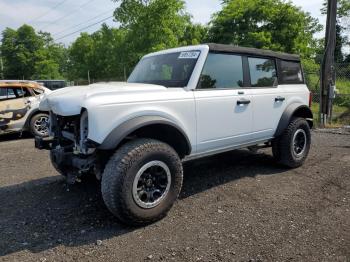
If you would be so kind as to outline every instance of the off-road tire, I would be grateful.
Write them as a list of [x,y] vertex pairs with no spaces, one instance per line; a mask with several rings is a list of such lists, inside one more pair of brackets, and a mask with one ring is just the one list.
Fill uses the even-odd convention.
[[61,175],[65,177],[67,177],[67,172],[63,171],[63,169],[59,167],[59,166],[54,160],[52,151],[51,150],[49,154],[50,156],[51,163],[55,170]]
[[38,132],[35,128],[35,122],[39,119],[43,117],[49,118],[49,115],[44,113],[38,113],[31,117],[29,124],[29,130],[33,136],[46,137],[48,136],[48,132],[47,135],[44,135]]
[[[309,125],[304,118],[293,118],[286,129],[285,129],[283,133],[280,137],[276,138],[272,142],[272,149],[273,155],[276,161],[281,164],[288,167],[292,168],[296,168],[301,166],[305,161],[308,155],[310,149],[311,143],[311,134]],[[306,136],[306,142],[305,149],[301,155],[297,155],[294,150],[294,143],[293,139],[296,132],[300,129],[304,131]]]
[[[151,139],[137,139],[123,145],[110,159],[105,168],[102,178],[101,188],[102,196],[107,207],[121,222],[130,225],[137,226],[146,225],[157,221],[165,217],[168,212],[171,208],[178,197],[181,190],[183,178],[183,170],[181,161],[178,155],[174,149],[165,143]],[[132,191],[137,172],[146,164],[154,161],[162,161],[168,166],[171,176],[170,188],[168,192],[157,206],[147,209],[140,207],[134,199]]]

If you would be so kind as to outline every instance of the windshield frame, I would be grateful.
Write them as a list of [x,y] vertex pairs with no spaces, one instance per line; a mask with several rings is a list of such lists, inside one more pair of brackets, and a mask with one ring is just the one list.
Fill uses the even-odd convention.
[[206,58],[209,52],[209,46],[207,45],[199,45],[195,46],[190,46],[171,49],[166,50],[155,53],[152,53],[147,55],[142,58],[133,71],[130,75],[127,81],[129,82],[130,78],[134,72],[137,66],[146,58],[147,58],[160,55],[176,53],[198,51],[200,52],[199,56],[192,71],[192,73],[187,83],[188,84],[184,86],[174,87],[168,87],[171,89],[175,88],[179,88],[187,90],[195,90],[203,67],[206,60]]

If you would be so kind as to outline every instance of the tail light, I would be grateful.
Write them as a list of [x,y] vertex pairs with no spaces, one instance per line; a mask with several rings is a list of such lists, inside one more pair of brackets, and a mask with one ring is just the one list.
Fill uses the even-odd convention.
[[313,95],[311,91],[309,94],[309,105],[310,109],[312,105],[312,101]]

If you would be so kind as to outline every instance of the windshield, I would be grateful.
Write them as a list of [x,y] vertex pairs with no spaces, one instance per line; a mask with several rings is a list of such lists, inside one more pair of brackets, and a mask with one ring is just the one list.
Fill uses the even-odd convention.
[[192,51],[188,52],[181,52],[159,55],[149,57],[142,59],[136,67],[131,75],[128,80],[129,83],[142,83],[162,85],[168,87],[185,87],[188,83],[200,54],[200,51]]

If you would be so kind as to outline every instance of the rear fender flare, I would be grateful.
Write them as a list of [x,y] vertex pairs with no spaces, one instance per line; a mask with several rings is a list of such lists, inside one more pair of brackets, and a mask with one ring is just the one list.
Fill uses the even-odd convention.
[[278,126],[274,135],[274,137],[277,137],[281,135],[288,126],[294,116],[299,116],[305,118],[308,122],[311,129],[313,125],[313,115],[311,109],[307,106],[303,104],[299,103],[295,103],[290,105],[289,105],[283,113],[279,122]]

